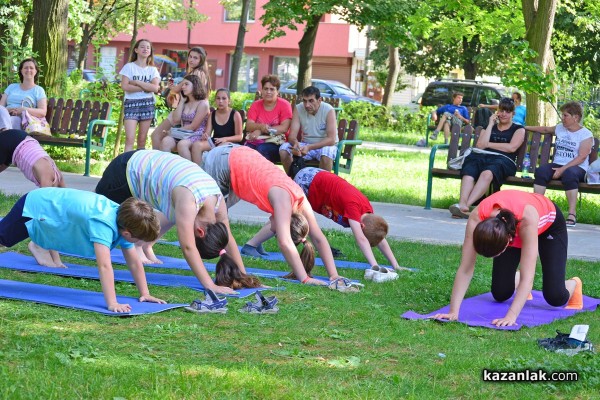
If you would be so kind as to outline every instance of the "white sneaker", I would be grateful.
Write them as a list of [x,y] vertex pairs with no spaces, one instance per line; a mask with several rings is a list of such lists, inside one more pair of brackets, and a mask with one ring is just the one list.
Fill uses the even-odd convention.
[[398,279],[398,275],[395,271],[388,269],[384,267],[379,267],[379,271],[374,271],[373,276],[372,278],[373,282],[379,283],[393,280]]
[[370,268],[365,270],[364,277],[365,280],[373,280],[373,277],[376,272],[379,272],[380,268],[378,265],[375,265]]

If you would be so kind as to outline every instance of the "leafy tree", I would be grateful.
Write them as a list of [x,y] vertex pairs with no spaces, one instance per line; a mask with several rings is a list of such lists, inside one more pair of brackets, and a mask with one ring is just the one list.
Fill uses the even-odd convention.
[[414,14],[409,17],[410,30],[416,42],[417,52],[410,48],[400,48],[400,57],[407,73],[419,74],[429,77],[445,76],[452,68],[463,68],[466,79],[475,79],[477,75],[498,74],[510,63],[507,50],[508,44],[512,41],[523,37],[524,33],[523,19],[519,13],[519,0],[464,0],[459,2],[440,0],[425,0],[420,2]]
[[69,0],[34,0],[33,5],[33,51],[37,53],[40,59],[39,61],[44,65],[44,73],[40,78],[39,83],[51,95],[58,92],[60,82],[67,65],[67,38],[68,26],[67,22],[68,14],[68,6]]
[[266,42],[275,38],[285,36],[284,27],[293,30],[298,30],[298,25],[304,24],[304,33],[299,43],[299,56],[297,93],[299,94],[303,88],[310,85],[312,73],[312,60],[315,41],[320,21],[324,15],[335,12],[343,1],[337,0],[323,0],[319,1],[303,0],[290,0],[286,2],[280,1],[270,1],[264,5],[265,14],[260,18],[263,24],[267,29],[267,34],[261,40],[261,42]]

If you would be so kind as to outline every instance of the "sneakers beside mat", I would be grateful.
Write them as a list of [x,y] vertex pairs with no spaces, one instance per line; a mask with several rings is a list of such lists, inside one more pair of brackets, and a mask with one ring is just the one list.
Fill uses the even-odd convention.
[[367,280],[372,280],[373,282],[380,283],[393,280],[398,279],[398,274],[393,270],[385,267],[381,267],[377,265],[375,265],[368,269],[365,270],[364,278]]
[[593,344],[586,340],[582,341],[569,337],[569,334],[562,333],[557,330],[557,336],[553,338],[538,339],[538,345],[546,350],[564,354],[571,356],[583,351],[589,351],[594,352]]

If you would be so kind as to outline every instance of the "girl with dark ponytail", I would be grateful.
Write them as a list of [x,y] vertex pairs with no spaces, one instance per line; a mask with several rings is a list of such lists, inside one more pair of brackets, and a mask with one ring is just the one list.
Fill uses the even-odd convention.
[[229,287],[235,290],[243,288],[255,288],[263,286],[257,278],[246,274],[242,272],[233,258],[229,255],[225,249],[229,240],[229,233],[226,225],[221,222],[207,225],[205,233],[203,237],[196,237],[196,245],[202,258],[211,259],[220,256],[216,266],[216,278],[215,283],[220,286],[224,286]]
[[564,216],[554,203],[542,195],[512,190],[505,190],[493,194],[481,202],[470,214],[465,233],[461,261],[453,286],[449,312],[437,314],[434,318],[457,320],[461,303],[472,279],[477,254],[493,258],[492,282],[491,289],[494,299],[499,302],[504,302],[514,296],[511,306],[503,318],[494,319],[491,323],[497,326],[510,326],[514,325],[532,290],[538,253],[542,264],[543,296],[549,305],[557,307],[564,306],[569,309],[582,309],[582,281],[576,277],[565,281],[568,238]]

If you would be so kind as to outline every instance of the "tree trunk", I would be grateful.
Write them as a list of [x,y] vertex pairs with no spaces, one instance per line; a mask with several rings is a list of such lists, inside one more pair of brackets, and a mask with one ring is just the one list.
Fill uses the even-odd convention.
[[477,76],[478,70],[478,65],[476,61],[476,57],[481,51],[481,43],[478,35],[474,35],[469,41],[466,37],[463,37],[463,68],[465,75],[465,79],[470,79],[475,80]]
[[23,31],[20,42],[20,47],[22,48],[26,48],[28,44],[31,34],[33,27],[33,8],[28,11],[27,17],[25,21]]
[[[541,67],[542,71],[547,72],[549,65],[553,65],[552,56],[550,49],[550,44],[557,5],[557,0],[522,0],[522,8],[526,30],[526,39],[529,43],[529,47],[537,52],[537,55],[533,61]],[[527,93],[527,108],[526,125],[545,125],[552,114],[546,112],[546,108],[537,94],[531,93]]]
[[[113,152],[113,158],[117,157],[119,153],[123,126],[124,108],[124,96],[123,94],[121,108],[118,120],[117,130]],[[137,38],[138,24],[139,0],[135,0],[134,12],[133,31],[130,44],[129,53],[127,56],[127,60],[130,60],[132,55]]]
[[65,75],[67,67],[67,59],[68,49],[67,44],[68,22],[68,6],[69,0],[33,0],[33,20],[34,24],[33,35],[33,51],[38,54],[38,60],[42,64],[43,73],[37,83],[42,86],[50,96],[56,95],[59,91],[60,79]]
[[233,92],[238,91],[238,79],[239,71],[243,54],[246,30],[247,28],[248,11],[250,0],[242,0],[242,8],[235,49],[232,57],[231,74],[229,86],[229,90]]
[[85,69],[85,65],[87,57],[87,53],[91,37],[91,31],[90,33],[91,28],[89,24],[85,24],[82,28],[82,36],[81,41],[78,46],[77,68],[81,70]]
[[388,58],[389,70],[384,91],[382,102],[383,105],[388,107],[391,106],[392,97],[396,87],[397,81],[400,71],[399,51],[396,46],[390,45],[388,48],[389,55]]
[[299,42],[299,61],[298,70],[297,91],[297,95],[300,95],[302,90],[306,87],[311,85],[312,73],[312,63],[313,51],[320,20],[323,15],[315,15],[307,23],[304,34]]

